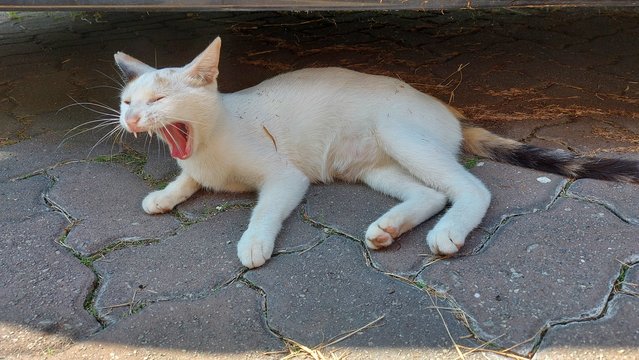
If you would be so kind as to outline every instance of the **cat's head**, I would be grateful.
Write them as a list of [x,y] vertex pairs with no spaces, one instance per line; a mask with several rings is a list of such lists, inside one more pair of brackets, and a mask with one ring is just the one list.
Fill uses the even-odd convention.
[[212,115],[212,107],[216,106],[214,97],[217,96],[217,79],[221,40],[219,36],[199,55],[190,63],[180,68],[172,68],[156,69],[120,51],[114,55],[115,61],[126,80],[126,84],[121,93],[120,114],[120,125],[129,132],[156,134],[169,145],[172,158],[184,160],[191,156],[197,145],[197,134],[203,132],[201,128],[212,125],[209,120]]

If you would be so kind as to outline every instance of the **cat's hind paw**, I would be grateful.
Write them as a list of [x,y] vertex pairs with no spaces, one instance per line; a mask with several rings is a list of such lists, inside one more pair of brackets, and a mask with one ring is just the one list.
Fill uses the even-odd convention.
[[240,261],[246,268],[255,268],[264,264],[272,255],[274,245],[274,241],[267,241],[254,234],[249,234],[247,230],[243,235],[238,244],[237,253]]
[[365,243],[368,248],[376,250],[382,248],[386,247],[392,244],[395,238],[399,237],[400,233],[396,227],[392,226],[388,226],[382,227],[378,222],[374,222],[368,229],[365,236]]
[[431,251],[433,254],[450,255],[457,253],[463,245],[465,241],[465,236],[455,229],[444,226],[436,226],[427,234],[427,242]]

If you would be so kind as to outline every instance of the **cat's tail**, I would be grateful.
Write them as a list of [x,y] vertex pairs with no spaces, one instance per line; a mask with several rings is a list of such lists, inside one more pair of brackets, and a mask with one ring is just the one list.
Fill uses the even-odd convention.
[[497,161],[528,168],[557,174],[573,178],[586,178],[633,183],[639,183],[639,161],[586,156],[582,156],[560,149],[551,149],[536,147],[498,136],[482,128],[463,126],[464,149],[469,153]]

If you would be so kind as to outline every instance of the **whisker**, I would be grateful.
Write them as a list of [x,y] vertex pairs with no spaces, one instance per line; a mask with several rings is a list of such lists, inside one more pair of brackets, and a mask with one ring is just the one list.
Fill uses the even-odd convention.
[[158,152],[157,150],[158,156],[158,158],[160,158],[160,154],[162,151],[162,155],[166,155],[166,149],[163,145],[162,147],[162,142],[159,135],[156,139],[157,140]]
[[[120,70],[120,69],[113,65],[113,62],[111,66],[111,67],[115,72],[120,79],[123,84],[126,84],[127,82],[127,80]],[[124,87],[123,85],[122,88]]]
[[[59,109],[58,113],[63,110],[68,108],[72,106],[80,106],[85,109],[101,115],[110,116],[119,116],[120,112],[117,110],[107,106],[99,104],[87,102],[79,102],[73,98],[69,96],[76,103],[67,105]],[[112,112],[108,113],[103,111],[96,110],[88,106],[94,106],[102,108]]]
[[[75,137],[76,137],[89,131],[96,130],[106,127],[110,125],[115,125],[116,130],[119,126],[119,124],[113,123],[106,123],[104,124],[99,124],[95,126],[85,129],[69,136],[67,136],[71,130],[66,133],[64,138],[60,143],[57,148],[59,148],[63,145],[68,141]],[[112,131],[114,130],[109,130]]]
[[125,83],[124,82],[120,82],[118,81],[114,78],[101,71],[96,69],[95,71],[106,77],[111,80],[121,88],[121,89],[125,87]]
[[117,109],[109,105],[97,100],[93,100],[93,103],[96,104],[100,105],[111,110],[115,112],[119,115],[120,113],[121,112]]
[[[119,133],[115,135],[113,139],[113,143],[111,148],[111,152],[113,152],[113,148],[117,142],[120,146],[121,149],[123,142],[124,144],[124,137],[126,134],[126,132],[124,128],[120,128],[120,129]],[[118,138],[119,136],[119,140]]]
[[123,89],[118,87],[107,85],[96,85],[98,86],[94,86],[85,88],[87,90],[91,90],[101,88],[105,88],[114,89],[120,91]]
[[72,132],[77,129],[86,125],[98,122],[98,123],[103,124],[115,124],[119,122],[119,119],[110,119],[100,118],[102,119],[98,119],[90,121],[85,122],[74,127],[68,130],[65,134],[66,135]]
[[88,154],[88,156],[93,152],[96,147],[107,139],[118,131],[121,130],[121,127],[115,127],[115,128],[111,130],[106,134],[99,139],[91,148]]

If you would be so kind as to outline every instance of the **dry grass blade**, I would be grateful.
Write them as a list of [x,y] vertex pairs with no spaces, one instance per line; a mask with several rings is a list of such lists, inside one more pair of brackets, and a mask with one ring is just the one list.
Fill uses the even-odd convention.
[[322,350],[330,346],[334,345],[351,337],[358,333],[375,326],[379,322],[384,319],[384,314],[376,319],[361,327],[354,330],[348,331],[333,338],[327,342],[318,345],[312,348],[299,343],[291,339],[284,338],[284,340],[288,349],[282,351],[265,353],[265,355],[288,354],[280,359],[285,360],[300,358],[311,358],[315,360],[336,360],[345,358],[345,355],[339,355],[334,352],[336,351],[331,351],[329,355],[325,355]]
[[467,64],[460,64],[456,72],[452,74],[459,73],[459,80],[453,89],[450,93],[448,104],[452,104],[453,100],[454,100],[455,92],[459,86],[460,86],[463,81],[463,75],[462,71],[465,67],[469,65],[469,63],[465,63]]
[[471,348],[463,345],[459,345],[459,348],[462,349],[467,350],[466,354],[469,354],[475,352],[485,352],[499,355],[508,358],[519,360],[529,360],[529,358],[511,353],[507,352],[503,350],[497,350],[482,348]]
[[384,319],[384,314],[376,319],[361,327],[355,330],[350,331],[342,335],[339,335],[332,340],[325,344],[321,344],[316,347],[317,349],[321,349],[335,344],[344,340],[360,332],[372,327],[379,322]]
[[459,348],[470,349],[464,353],[464,355],[468,355],[476,352],[480,352],[486,349],[485,348],[485,347],[491,344],[498,339],[504,336],[506,334],[502,334],[502,335],[496,337],[490,340],[485,342],[478,346],[474,348],[470,348],[462,345],[461,344]]
[[441,319],[447,334],[452,343],[455,348],[460,359],[465,359],[464,353],[461,350],[460,345],[457,344],[454,339],[449,329],[441,311],[430,294],[429,292],[426,292],[428,295],[434,307]]

